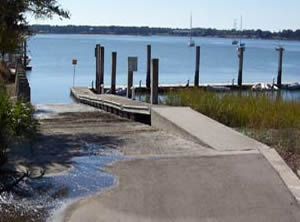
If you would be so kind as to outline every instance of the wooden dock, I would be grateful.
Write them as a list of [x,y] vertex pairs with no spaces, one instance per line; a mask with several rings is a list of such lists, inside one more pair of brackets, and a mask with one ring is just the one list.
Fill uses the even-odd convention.
[[123,117],[147,124],[151,125],[151,108],[150,104],[144,103],[119,96],[108,94],[96,94],[90,89],[86,87],[72,87],[71,90],[71,94],[78,102],[92,106]]

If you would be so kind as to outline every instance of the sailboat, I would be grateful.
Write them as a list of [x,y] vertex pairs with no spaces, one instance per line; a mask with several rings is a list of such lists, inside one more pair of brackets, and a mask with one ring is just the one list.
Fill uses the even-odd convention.
[[[240,22],[240,37],[239,41],[235,39],[232,41],[232,45],[239,45],[240,47],[244,47],[245,45],[245,43],[242,43],[241,34],[243,30],[242,25],[243,27],[243,22],[242,17],[241,15]],[[234,22],[234,30],[237,30],[236,25],[237,27],[236,21],[235,19]]]
[[[233,28],[234,31],[238,30],[237,29],[237,21],[238,20],[234,19]],[[237,39],[233,39],[232,44],[233,45],[237,45],[238,44],[238,40]]]
[[240,22],[240,34],[241,32],[240,36],[239,45],[240,47],[244,47],[245,45],[245,43],[242,43],[242,39],[241,35],[243,30],[243,19],[241,15]]
[[194,47],[195,46],[195,42],[192,38],[192,15],[191,13],[190,22],[190,38],[188,44],[189,47]]

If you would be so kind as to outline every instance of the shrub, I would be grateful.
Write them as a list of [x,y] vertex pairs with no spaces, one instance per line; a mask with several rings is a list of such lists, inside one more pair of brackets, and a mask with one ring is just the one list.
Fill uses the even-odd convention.
[[27,138],[31,138],[35,134],[36,130],[37,122],[33,118],[33,114],[34,110],[30,104],[19,101],[15,104],[12,104],[6,92],[5,86],[0,84],[0,166],[7,161],[7,149],[10,143],[13,139],[22,137]]

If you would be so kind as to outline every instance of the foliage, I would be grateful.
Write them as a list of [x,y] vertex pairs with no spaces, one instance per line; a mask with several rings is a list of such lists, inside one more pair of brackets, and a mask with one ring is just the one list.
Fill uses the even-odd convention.
[[37,124],[36,120],[33,119],[33,114],[34,110],[30,104],[19,101],[15,104],[12,104],[9,99],[6,92],[5,88],[2,84],[0,87],[0,167],[7,159],[6,155],[8,146],[11,141],[17,138],[25,137],[30,139],[35,135]]
[[36,129],[36,121],[33,120],[32,116],[34,112],[34,110],[32,106],[28,103],[22,102],[23,101],[18,101],[11,109],[9,115],[10,128],[11,128],[13,134],[11,135],[16,136],[26,136],[26,138],[32,136]]
[[9,53],[13,53],[17,50],[20,43],[24,40],[25,36],[29,34],[28,29],[26,17],[26,13],[31,13],[37,17],[46,17],[51,18],[55,14],[62,18],[69,18],[69,12],[62,9],[60,7],[56,0],[1,0],[0,9],[0,51],[2,54]]
[[5,89],[3,85],[1,85],[0,88],[0,165],[4,163],[6,160],[6,152],[8,140],[7,136],[10,134],[9,123],[10,116],[9,118],[9,112],[11,108],[11,104],[9,103],[9,99],[6,93]]
[[[154,27],[143,26],[141,27],[127,26],[129,27],[119,26],[78,26],[72,25],[62,26],[40,25],[33,25],[29,28],[35,33],[48,33],[71,34],[108,34],[131,35],[159,35],[182,36],[187,36],[191,33],[189,29]],[[276,32],[264,31],[259,29],[255,30],[246,30],[240,31],[234,30],[222,30],[207,28],[193,28],[193,36],[212,37],[241,38],[274,39],[300,40],[300,30],[292,31],[294,30],[284,30],[280,32]]]
[[250,92],[244,95],[237,93],[229,93],[219,94],[214,92],[201,90],[202,89],[185,89],[169,95],[168,98],[167,103],[173,105],[180,105],[189,106],[198,111],[222,123],[231,127],[240,128],[271,129],[294,128],[300,129],[300,103],[293,101],[285,101],[281,99],[270,99],[267,94]]

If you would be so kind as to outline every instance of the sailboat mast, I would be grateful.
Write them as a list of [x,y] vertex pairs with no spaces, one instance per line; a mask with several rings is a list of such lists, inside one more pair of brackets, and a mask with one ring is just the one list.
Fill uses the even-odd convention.
[[190,32],[189,33],[190,37],[189,44],[188,42],[189,47],[194,47],[195,45],[195,43],[192,38],[193,33],[191,32],[193,31],[192,28],[192,14],[191,12],[190,21]]
[[192,41],[192,14],[191,12],[190,21],[190,41]]
[[242,38],[243,22],[243,19],[241,15],[240,20],[240,46],[242,42],[241,40]]

